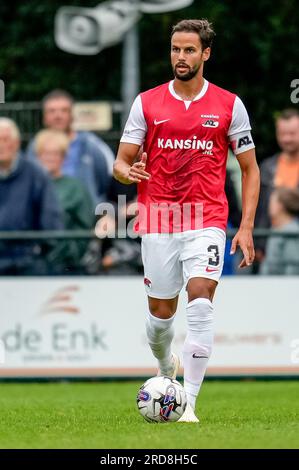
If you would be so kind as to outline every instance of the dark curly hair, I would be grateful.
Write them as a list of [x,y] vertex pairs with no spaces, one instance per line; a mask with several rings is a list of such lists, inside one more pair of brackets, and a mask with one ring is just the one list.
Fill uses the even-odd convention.
[[189,19],[187,20],[183,20],[173,26],[171,34],[171,38],[176,32],[193,32],[198,34],[202,45],[203,50],[209,47],[211,47],[213,40],[216,35],[212,27],[212,24],[206,19]]

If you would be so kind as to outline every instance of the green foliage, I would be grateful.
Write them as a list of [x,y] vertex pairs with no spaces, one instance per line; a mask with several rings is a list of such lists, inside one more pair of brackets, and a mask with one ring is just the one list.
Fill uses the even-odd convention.
[[[261,0],[257,3],[235,0],[195,0],[192,5],[184,10],[166,14],[144,15],[139,24],[140,36],[141,86],[143,90],[168,80],[173,76],[169,63],[169,38],[171,27],[179,18],[206,17],[213,22],[217,34],[211,59],[206,67],[205,75],[210,81],[239,94],[249,110],[259,159],[276,150],[273,121],[273,114],[283,108],[293,106],[290,100],[290,82],[298,77],[299,50],[298,46],[299,12],[297,0]],[[6,82],[6,101],[27,101],[38,100],[51,89],[59,87],[67,89],[80,99],[120,99],[121,61],[121,44],[106,50],[96,56],[80,56],[68,54],[58,49],[53,37],[55,11],[62,5],[96,6],[100,1],[58,0],[48,2],[16,0],[12,2],[0,2],[0,27],[1,31],[0,54],[0,77]]]

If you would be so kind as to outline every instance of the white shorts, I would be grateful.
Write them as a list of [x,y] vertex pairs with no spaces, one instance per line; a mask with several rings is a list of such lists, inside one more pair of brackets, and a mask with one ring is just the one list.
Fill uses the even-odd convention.
[[170,299],[177,296],[186,282],[191,278],[198,277],[202,277],[214,280],[218,282],[222,272],[223,267],[226,236],[224,231],[218,228],[212,227],[199,230],[192,230],[180,233],[170,234],[146,234],[142,236],[142,257],[144,268],[144,282],[147,295],[154,298],[163,299]]

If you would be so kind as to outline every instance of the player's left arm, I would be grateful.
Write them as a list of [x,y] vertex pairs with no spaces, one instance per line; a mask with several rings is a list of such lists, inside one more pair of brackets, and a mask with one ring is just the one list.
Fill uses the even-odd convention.
[[252,231],[253,233],[254,221],[259,196],[260,184],[260,175],[255,153],[255,149],[251,148],[237,155],[236,156],[240,166],[242,174],[242,217],[239,229],[232,241],[231,254],[234,254],[238,245],[239,245],[243,253],[243,258],[239,266],[240,268],[250,266],[254,260],[255,254]]
[[244,256],[239,266],[240,268],[251,265],[254,259],[255,255],[252,232],[253,232],[255,214],[259,195],[260,182],[259,169],[256,161],[255,146],[251,134],[251,127],[247,111],[243,103],[239,97],[236,97],[234,103],[232,114],[232,118],[228,132],[228,136],[233,151],[239,163],[242,174],[242,217],[240,227],[232,242],[231,250],[231,254],[234,254],[239,244]]

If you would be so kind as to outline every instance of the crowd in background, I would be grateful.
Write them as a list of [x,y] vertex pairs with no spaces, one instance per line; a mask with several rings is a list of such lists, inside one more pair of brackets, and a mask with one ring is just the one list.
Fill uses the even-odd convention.
[[[90,132],[75,132],[72,125],[74,100],[66,91],[54,90],[42,100],[43,128],[34,137],[25,149],[21,150],[21,136],[17,124],[8,118],[0,118],[0,232],[59,230],[95,230],[99,234],[115,229],[119,221],[107,214],[98,219],[95,212],[100,202],[109,202],[117,208],[119,194],[125,196],[125,204],[117,210],[126,224],[131,221],[133,212],[128,209],[136,200],[136,185],[122,185],[112,178],[114,155],[111,149],[101,138]],[[299,274],[299,217],[299,112],[295,109],[288,109],[281,112],[276,119],[276,137],[280,152],[264,160],[260,166],[261,174],[261,192],[256,217],[256,228],[272,228],[275,237],[255,238],[256,260],[251,272],[255,274]],[[28,240],[0,240],[0,275],[125,274],[143,273],[139,239],[123,238],[66,239]],[[228,167],[225,189],[229,205],[229,228],[238,228],[241,216],[240,174],[236,160],[231,154],[228,159]],[[223,274],[237,274],[236,261],[229,254],[230,239],[228,240]],[[279,232],[288,232],[290,237],[283,236]]]

